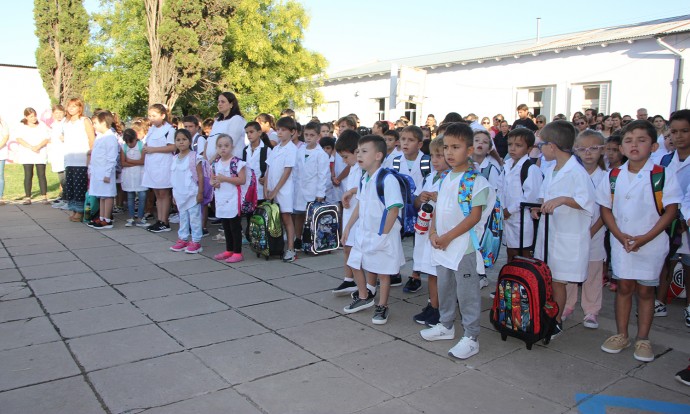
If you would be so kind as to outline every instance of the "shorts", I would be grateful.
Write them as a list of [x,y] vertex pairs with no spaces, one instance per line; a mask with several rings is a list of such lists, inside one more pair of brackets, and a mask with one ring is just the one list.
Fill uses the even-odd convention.
[[574,283],[577,284],[577,282],[573,282],[567,281],[559,280],[555,278],[552,278],[552,282],[561,284],[566,285]]
[[[656,287],[660,284],[658,279],[656,280],[634,280],[636,282],[640,285],[650,287]],[[613,278],[615,280],[632,280],[634,279],[622,279],[617,276],[614,273]]]
[[293,208],[292,214],[299,215],[305,215],[306,213],[306,211],[294,210]]

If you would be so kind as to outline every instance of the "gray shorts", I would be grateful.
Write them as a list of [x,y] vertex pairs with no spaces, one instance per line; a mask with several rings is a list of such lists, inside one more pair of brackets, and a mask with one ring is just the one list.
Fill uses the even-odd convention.
[[[658,279],[656,280],[635,280],[639,285],[651,287],[656,287],[660,284]],[[613,278],[615,280],[633,280],[631,279],[622,279],[617,276],[614,273]]]

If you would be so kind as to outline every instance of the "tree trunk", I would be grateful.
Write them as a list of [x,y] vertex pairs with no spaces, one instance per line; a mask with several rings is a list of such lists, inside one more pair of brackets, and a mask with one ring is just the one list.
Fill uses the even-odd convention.
[[176,92],[177,74],[174,57],[171,53],[164,50],[160,42],[159,31],[160,25],[163,19],[163,10],[164,0],[145,0],[147,32],[149,46],[151,57],[151,69],[148,88],[149,96],[149,105],[157,103],[163,103],[170,112],[180,95]]

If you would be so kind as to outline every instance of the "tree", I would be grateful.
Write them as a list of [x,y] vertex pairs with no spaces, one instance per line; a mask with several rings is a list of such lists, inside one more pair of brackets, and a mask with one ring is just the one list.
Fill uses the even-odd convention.
[[34,0],[35,33],[40,43],[36,51],[37,66],[45,87],[53,103],[63,103],[68,99],[82,94],[86,78],[93,64],[93,58],[88,47],[89,33],[89,18],[81,0]]

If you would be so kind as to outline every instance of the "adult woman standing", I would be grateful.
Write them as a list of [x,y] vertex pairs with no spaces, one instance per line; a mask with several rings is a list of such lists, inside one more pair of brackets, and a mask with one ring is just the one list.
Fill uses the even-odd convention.
[[230,92],[222,92],[218,97],[217,107],[219,112],[217,116],[207,140],[206,147],[204,154],[209,163],[216,159],[216,141],[219,134],[223,133],[227,134],[232,138],[233,144],[233,155],[241,159],[245,145],[245,129],[246,121],[242,116],[238,101],[235,95]]
[[614,130],[613,121],[612,117],[608,115],[603,117],[603,119],[602,123],[603,127],[601,132],[605,139],[613,135]]
[[540,137],[540,133],[548,121],[544,115],[541,114],[536,116],[535,123],[538,129],[535,132],[535,144],[530,151],[529,156],[533,161],[539,159],[541,152],[537,145],[542,141]]
[[0,116],[0,206],[5,205],[5,202],[3,198],[4,192],[4,169],[5,165],[8,155],[8,151],[7,146],[9,138],[9,128]]
[[43,124],[38,121],[36,111],[32,108],[26,108],[24,111],[24,118],[21,122],[22,124],[17,132],[16,142],[21,146],[18,152],[16,162],[23,164],[24,170],[24,184],[25,196],[23,204],[27,205],[31,204],[31,198],[34,165],[38,177],[40,192],[43,197],[43,202],[48,204],[47,193],[47,184],[45,172],[47,161],[47,152],[46,147],[50,140],[50,134],[48,128]]
[[84,110],[83,102],[78,98],[68,100],[66,119],[63,126],[65,173],[65,180],[64,197],[68,203],[68,209],[72,212],[69,219],[74,222],[81,222],[83,217],[85,194],[88,190],[87,155],[93,145],[95,134],[91,120],[83,116]]

